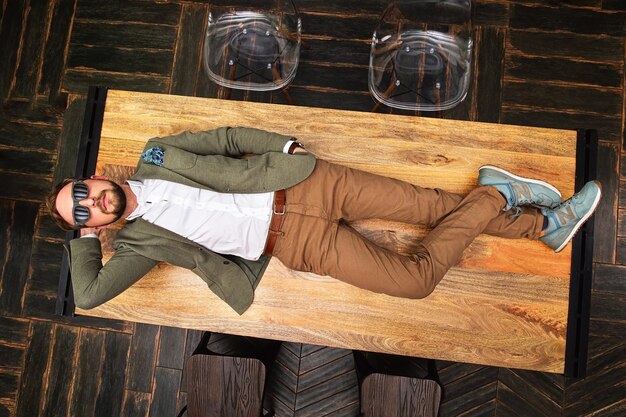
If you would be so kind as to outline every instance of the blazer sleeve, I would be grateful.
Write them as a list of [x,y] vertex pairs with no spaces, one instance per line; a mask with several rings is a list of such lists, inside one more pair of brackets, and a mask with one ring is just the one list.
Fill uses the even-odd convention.
[[102,266],[102,251],[99,239],[91,238],[79,238],[70,241],[70,263],[71,277],[74,294],[74,298],[76,306],[83,309],[91,309],[113,298],[131,286],[159,262],[138,254],[130,249],[123,247],[118,248],[106,265]]
[[281,152],[288,141],[294,139],[293,137],[253,128],[236,127],[238,128],[224,127],[213,130],[197,132],[186,131],[176,135],[151,139],[146,145],[146,149],[159,144],[167,146],[174,146],[182,150],[198,155],[219,155],[235,157],[245,154],[263,154],[269,152]]

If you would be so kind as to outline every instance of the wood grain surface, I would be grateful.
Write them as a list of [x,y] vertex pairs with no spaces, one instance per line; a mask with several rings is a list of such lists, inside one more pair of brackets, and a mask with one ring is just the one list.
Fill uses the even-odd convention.
[[[329,278],[289,270],[273,258],[256,292],[254,304],[241,317],[210,292],[205,283],[189,271],[162,264],[120,296],[92,310],[77,310],[79,314],[314,344],[506,367],[562,373],[564,369],[571,251],[569,247],[557,256],[539,242],[481,236],[468,248],[461,263],[449,272],[431,296],[422,300],[407,300],[368,292]],[[522,175],[551,181],[568,199],[574,188],[576,132],[571,131],[310,108],[109,90],[96,173],[124,176],[130,173],[147,138],[191,130],[210,129],[221,126],[251,126],[297,136],[318,158],[425,186],[465,193],[475,186],[479,166],[493,163]],[[415,226],[369,219],[354,226],[377,244],[407,253],[428,230]],[[103,234],[106,261],[115,230]]]

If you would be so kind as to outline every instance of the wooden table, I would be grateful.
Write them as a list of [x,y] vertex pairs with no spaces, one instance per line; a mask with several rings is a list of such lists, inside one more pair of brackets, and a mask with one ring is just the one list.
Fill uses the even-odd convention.
[[[118,297],[92,310],[75,309],[77,314],[338,347],[472,363],[578,375],[584,372],[588,294],[583,291],[590,280],[589,244],[583,253],[583,239],[592,238],[590,226],[561,253],[555,254],[540,242],[480,236],[466,251],[461,263],[447,274],[432,295],[422,300],[406,300],[361,290],[328,277],[292,271],[273,258],[256,292],[253,305],[241,317],[215,296],[193,272],[163,264]],[[97,89],[91,89],[83,131],[85,155],[84,173],[105,174],[119,180],[130,174],[147,139],[188,130],[202,130],[225,126],[246,126],[262,128],[298,137],[318,158],[429,187],[464,193],[476,186],[479,166],[493,163],[524,176],[537,177],[554,183],[566,199],[574,192],[579,148],[578,187],[593,173],[582,165],[594,148],[594,139],[580,132],[301,107]],[[372,219],[353,224],[360,232],[381,245],[400,252],[409,252],[427,231],[421,227]],[[105,260],[110,257],[113,232],[102,233]]]

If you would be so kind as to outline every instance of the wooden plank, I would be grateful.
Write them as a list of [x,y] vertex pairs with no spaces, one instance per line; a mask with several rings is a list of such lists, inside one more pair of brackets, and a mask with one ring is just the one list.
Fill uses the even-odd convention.
[[318,36],[326,38],[334,39],[353,40],[357,39],[362,40],[371,40],[374,31],[378,23],[380,16],[373,16],[363,15],[359,16],[351,15],[334,15],[306,13],[301,13],[301,18],[303,22],[303,32],[310,36]]
[[17,0],[8,2],[4,10],[2,25],[0,28],[0,43],[3,49],[3,62],[0,68],[0,101],[4,102],[9,97],[17,65],[17,61],[19,54],[26,10],[26,0]]
[[128,391],[128,389],[125,393],[124,401],[122,409],[121,417],[149,417],[149,409],[151,401],[151,394],[143,392]]
[[598,130],[598,134],[600,138],[614,142],[620,143],[622,139],[622,135],[621,116],[617,115],[613,116],[608,116],[597,114],[587,114],[579,112],[572,112],[543,108],[541,107],[531,108],[505,103],[502,108],[501,113],[501,122],[505,123],[528,126],[537,126],[564,129],[587,129],[592,128]]
[[51,2],[47,1],[38,1],[34,2],[30,2],[28,12],[20,56],[20,61],[17,67],[15,85],[13,91],[12,96],[32,100],[36,93],[42,64],[42,60],[45,44],[47,32],[50,24],[49,15],[49,9]]
[[510,27],[517,29],[535,29],[555,31],[563,31],[581,34],[601,34],[615,36],[624,36],[626,29],[623,24],[626,14],[620,13],[603,12],[579,8],[569,8],[565,7],[558,9],[551,7],[545,7],[515,3],[511,5]]
[[589,35],[584,34],[518,30],[513,29],[508,31],[507,44],[507,51],[511,54],[519,54],[528,56],[559,57],[589,62],[622,63],[624,55],[623,44],[619,38],[613,37]]
[[172,82],[170,88],[170,94],[190,95],[194,95],[196,85],[196,81],[199,76],[205,76],[202,60],[203,60],[203,53],[204,37],[207,23],[208,9],[206,5],[189,4],[183,5],[182,10],[178,37],[176,41],[174,61],[172,72]]
[[30,257],[32,245],[32,236],[34,232],[34,223],[39,205],[31,203],[18,201],[12,207],[13,211],[10,215],[10,223],[4,224],[9,230],[9,238],[5,241],[7,257],[5,261],[0,291],[2,295],[0,299],[0,311],[4,314],[20,316],[22,308],[22,298],[28,276]]
[[540,58],[534,57],[530,58],[516,55],[508,55],[506,61],[506,73],[507,77],[522,79],[532,81],[552,81],[581,84],[592,86],[605,87],[620,87],[623,79],[623,67],[622,63],[611,64],[605,63],[596,63],[580,62],[569,59],[559,58]]
[[70,384],[67,383],[72,379],[76,349],[79,333],[79,329],[72,327],[56,325],[54,330],[52,351],[48,365],[48,371],[45,389],[44,399],[39,416],[44,417],[56,417],[60,415],[67,415],[69,407]]
[[177,28],[173,26],[167,26],[139,23],[117,22],[104,21],[96,24],[92,21],[88,20],[76,20],[72,28],[71,45],[83,45],[135,49],[154,49],[173,50],[177,37]]
[[160,335],[159,342],[157,366],[183,370],[184,355],[186,338],[186,330],[184,329],[165,326],[160,327]]
[[51,175],[56,161],[56,155],[48,152],[43,152],[13,149],[4,149],[0,148],[0,170],[6,171],[19,172],[24,174],[45,175]]
[[15,370],[7,369],[0,367],[0,403],[9,402],[9,403],[14,401],[16,397],[18,389],[19,383],[19,379],[20,375]]
[[64,250],[61,242],[52,242],[36,238],[34,238],[31,259],[31,271],[26,290],[28,292],[35,292],[48,293],[52,295],[56,295],[58,287],[58,277],[60,270],[59,260],[63,256]]
[[112,73],[97,71],[90,71],[67,69],[62,84],[62,91],[70,93],[76,93],[86,95],[89,87],[95,85],[106,86],[112,88],[116,88],[149,92],[164,93],[169,91],[170,78],[150,75],[129,73]]
[[76,15],[77,19],[97,20],[127,22],[137,22],[173,26],[177,24],[180,11],[180,5],[172,3],[150,2],[148,6],[145,2],[138,0],[129,0],[131,1],[118,0],[104,4],[98,0],[81,0],[77,8]]
[[53,334],[53,327],[52,323],[33,321],[31,325],[29,345],[26,351],[25,366],[20,381],[19,395],[17,400],[15,417],[30,417],[39,415],[40,407],[45,394],[45,387],[47,374],[48,359],[50,352],[52,346],[50,342]]
[[43,58],[43,66],[41,72],[41,77],[38,88],[38,94],[48,96],[49,102],[55,102],[60,92],[61,80],[65,66],[67,49],[76,5],[76,0],[58,0],[54,2],[54,6]]
[[580,112],[585,113],[595,113],[605,116],[611,116],[620,117],[622,109],[621,90],[609,89],[600,89],[588,87],[569,85],[554,85],[550,83],[545,83],[507,79],[504,84],[503,105],[514,105],[553,110],[566,111],[570,113]]
[[522,375],[518,375],[515,371],[504,369],[499,373],[499,389],[505,387],[504,391],[505,395],[499,397],[502,401],[509,402],[511,406],[526,415],[556,415],[560,412],[563,395],[562,390],[556,398],[549,398],[543,393],[542,389],[543,385],[536,386]]
[[618,293],[626,294],[626,281],[623,276],[626,276],[626,267],[619,265],[611,265],[598,263],[594,265],[594,273],[593,290],[596,291]]
[[475,39],[476,51],[474,56],[475,62],[475,73],[472,77],[476,80],[475,97],[475,111],[474,120],[484,122],[492,122],[496,123],[500,121],[500,115],[502,88],[501,80],[503,72],[505,31],[498,28],[485,27],[476,31]]
[[626,311],[623,307],[626,300],[626,294],[620,293],[615,293],[595,292],[592,297],[591,308],[591,318],[614,321],[622,321],[626,320]]
[[366,67],[349,66],[343,67],[334,67],[330,72],[328,65],[324,65],[315,63],[311,63],[299,67],[297,76],[292,83],[295,86],[314,86],[318,88],[328,89],[345,92],[350,91],[368,91]]
[[11,121],[3,120],[0,124],[0,146],[4,146],[24,150],[38,150],[46,152],[56,151],[58,139],[61,131],[59,127],[39,124],[28,124],[21,121]]
[[124,384],[118,382],[124,374],[127,366],[128,355],[130,343],[130,336],[118,333],[107,333],[105,338],[100,376],[99,380],[100,384],[95,403],[95,417],[115,416],[120,414],[124,395]]
[[153,377],[156,360],[158,338],[159,330],[159,326],[148,325],[137,323],[135,327],[135,331],[132,338],[130,349],[130,356],[126,373],[126,380],[125,389],[128,390],[148,393],[152,392]]
[[460,364],[453,369],[461,371],[460,375],[455,377],[454,382],[449,383],[444,381],[444,376],[440,373],[445,389],[445,397],[441,405],[440,410],[441,415],[473,415],[473,411],[480,407],[480,411],[486,413],[486,415],[493,415],[495,411],[498,385],[497,381],[498,369],[487,367],[469,368],[472,372],[466,373],[468,365]]
[[605,10],[613,10],[626,11],[626,5],[623,1],[619,0],[602,0],[602,8]]
[[84,70],[89,69],[106,72],[111,72],[141,74],[161,76],[169,76],[173,57],[173,50],[147,50],[127,49],[108,46],[85,46],[71,44],[68,54],[67,68]]
[[157,367],[155,373],[154,393],[149,412],[150,415],[161,416],[173,416],[178,412],[177,407],[177,393],[180,385],[182,370]]
[[618,194],[619,188],[619,145],[614,143],[609,143],[602,141],[598,145],[597,178],[602,183],[603,198],[594,215],[596,224],[599,224],[604,233],[594,238],[594,261],[599,262],[610,263],[614,262],[616,253],[617,217]]
[[35,202],[39,202],[43,201],[45,197],[51,189],[52,185],[50,178],[27,175],[13,172],[9,173],[0,171],[0,183],[4,185],[0,191],[0,198],[5,198]]
[[[190,272],[164,266],[103,306],[80,313],[171,325],[325,345],[523,368],[562,372],[569,284],[569,250],[556,256],[539,242],[481,237],[466,251],[467,259],[448,273],[433,295],[424,300],[404,300],[366,292],[334,280],[288,270],[274,259],[258,288],[253,306],[241,317],[230,311]],[[463,193],[474,187],[478,166],[494,161],[523,175],[544,178],[552,182],[566,195],[573,193],[575,132],[464,122],[306,108],[294,114],[289,107],[180,97],[109,91],[97,171],[104,172],[107,166],[134,163],[147,138],[185,129],[198,130],[224,125],[244,125],[268,128],[297,136],[320,158],[430,187],[439,186],[454,192]],[[184,108],[186,112],[169,119],[166,109]],[[401,229],[402,233],[412,234],[415,230],[390,223],[388,230]],[[516,253],[519,262],[511,262],[510,253]],[[515,339],[512,334],[525,334],[523,339]],[[167,308],[173,308],[177,314],[169,315]],[[541,259],[547,260],[540,267],[536,262]],[[428,334],[428,343],[419,336]],[[507,322],[502,328],[493,324]]]
[[472,22],[474,26],[480,27],[483,26],[507,26],[509,18],[509,5],[502,2],[495,2],[480,0],[473,2]]
[[0,343],[23,346],[27,343],[27,339],[29,324],[29,320],[4,316],[0,316]]
[[87,329],[80,329],[80,334],[77,342],[76,351],[76,364],[73,366],[75,370],[70,389],[69,416],[90,416],[95,415],[96,399],[98,395],[98,389],[100,384],[99,377],[101,373],[102,361],[105,338],[105,333],[101,331],[95,331]]

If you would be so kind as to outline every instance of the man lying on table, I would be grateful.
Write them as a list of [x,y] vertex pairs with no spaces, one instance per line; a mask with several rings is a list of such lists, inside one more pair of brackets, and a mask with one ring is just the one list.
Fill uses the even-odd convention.
[[[362,288],[399,297],[422,298],[430,294],[449,269],[460,261],[464,250],[481,233],[510,238],[540,239],[557,252],[563,249],[596,208],[602,189],[597,181],[588,182],[579,193],[562,203],[559,191],[546,182],[519,177],[495,167],[485,166],[479,170],[479,186],[463,196],[436,189],[429,189],[318,160],[291,137],[250,128],[220,128],[212,131],[182,134],[148,140],[131,180],[119,185],[103,177],[65,180],[52,191],[47,200],[48,208],[59,225],[67,230],[81,228],[81,238],[72,240],[70,246],[71,273],[76,306],[85,309],[92,308],[120,294],[161,261],[189,269],[201,277],[213,292],[241,314],[252,304],[254,292],[271,256],[275,256],[289,268],[333,277]],[[406,256],[379,247],[356,232],[344,222],[374,218],[424,225],[433,228],[413,254]],[[114,242],[115,253],[103,267],[98,231],[122,217],[128,220]],[[245,154],[255,154],[248,158],[240,158]]]

